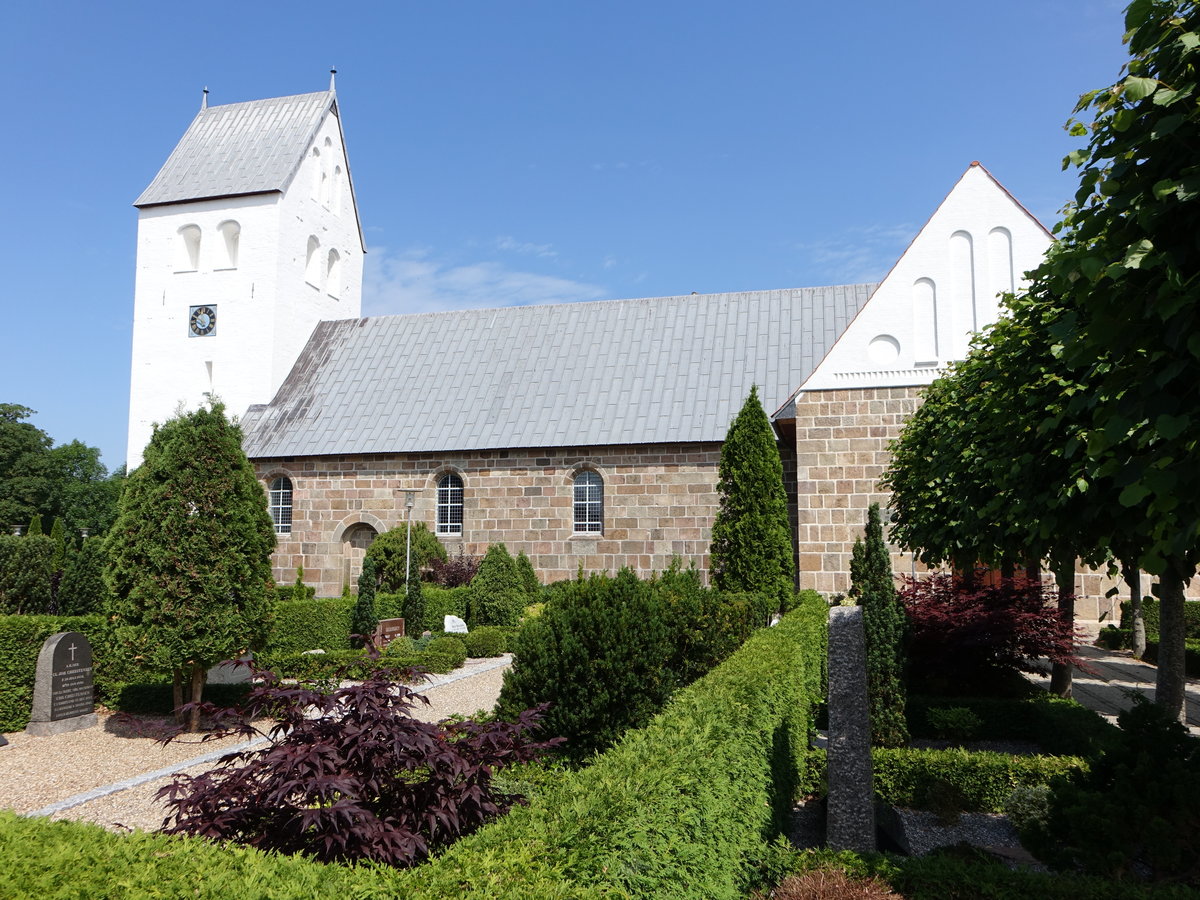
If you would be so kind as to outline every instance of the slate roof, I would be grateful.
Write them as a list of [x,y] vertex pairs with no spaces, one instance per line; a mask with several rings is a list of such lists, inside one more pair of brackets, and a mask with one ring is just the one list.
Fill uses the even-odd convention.
[[243,419],[246,452],[253,458],[360,453],[419,452],[709,441],[721,441],[754,382],[768,414],[781,406],[813,370],[877,285],[857,285],[472,310],[320,322],[272,403],[252,408]]
[[336,100],[333,91],[320,92],[215,106],[201,109],[152,182],[134,203],[137,208],[195,200],[286,190],[303,160],[304,154],[326,114],[332,109],[336,112]]

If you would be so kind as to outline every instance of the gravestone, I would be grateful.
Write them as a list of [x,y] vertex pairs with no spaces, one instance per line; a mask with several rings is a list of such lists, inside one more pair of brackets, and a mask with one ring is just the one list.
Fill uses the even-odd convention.
[[866,673],[865,642],[862,606],[835,606],[830,609],[828,648],[828,717],[829,723],[827,757],[828,797],[827,806],[827,844],[830,849],[872,853],[876,848],[876,839]]
[[465,622],[462,618],[452,615],[444,615],[444,632],[463,634],[469,633],[468,628]]
[[67,733],[96,725],[91,647],[86,637],[78,632],[66,632],[53,635],[46,639],[37,659],[31,720],[25,731],[29,734],[43,736]]
[[374,643],[377,649],[382,651],[396,638],[405,636],[405,618],[391,618],[378,621],[374,635]]

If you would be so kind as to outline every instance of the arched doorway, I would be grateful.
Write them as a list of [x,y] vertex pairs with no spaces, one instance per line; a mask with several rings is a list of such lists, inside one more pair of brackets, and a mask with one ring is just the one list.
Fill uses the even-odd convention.
[[352,591],[357,591],[357,580],[361,572],[363,559],[367,549],[378,535],[378,531],[371,525],[364,523],[357,523],[347,528],[343,535],[342,542],[343,574],[343,583],[349,585]]

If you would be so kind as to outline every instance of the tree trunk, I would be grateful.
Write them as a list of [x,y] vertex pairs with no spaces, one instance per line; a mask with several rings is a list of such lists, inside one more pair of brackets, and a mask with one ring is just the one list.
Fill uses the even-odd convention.
[[1185,631],[1184,615],[1185,608],[1183,564],[1177,557],[1168,558],[1166,568],[1160,577],[1158,585],[1159,613],[1159,638],[1155,702],[1170,716],[1186,724]]
[[[1075,559],[1073,554],[1065,554],[1054,559],[1054,571],[1058,589],[1058,606],[1060,618],[1074,628],[1074,610],[1075,600],[1074,593]],[[1071,698],[1073,677],[1072,666],[1068,663],[1056,663],[1052,665],[1050,692],[1065,698]]]
[[183,693],[183,672],[179,669],[173,669],[173,690],[172,694],[173,714],[177,725],[183,726],[184,720],[181,708],[184,704]]
[[976,571],[974,558],[970,559],[961,558],[955,561],[955,566],[959,572],[963,589],[969,591],[974,589],[976,582]]
[[1141,583],[1141,570],[1136,566],[1126,564],[1124,568],[1124,576],[1130,590],[1130,602],[1131,606],[1130,623],[1132,631],[1132,657],[1139,660],[1144,657],[1146,646],[1146,633],[1142,605],[1143,593]]
[[1011,556],[1004,556],[1001,562],[1001,575],[1002,585],[1007,589],[1011,589],[1015,579],[1015,572],[1016,568],[1014,560]]
[[191,682],[191,702],[193,706],[189,714],[187,730],[191,732],[200,732],[200,710],[198,706],[201,700],[207,673],[203,666],[193,666]]
[[1042,584],[1041,560],[1035,557],[1031,557],[1025,561],[1024,567],[1025,571],[1025,579],[1027,583],[1037,585]]

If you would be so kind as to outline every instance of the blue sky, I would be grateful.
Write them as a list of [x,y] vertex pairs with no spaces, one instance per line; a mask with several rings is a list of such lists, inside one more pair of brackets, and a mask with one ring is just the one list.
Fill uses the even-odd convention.
[[76,438],[100,448],[110,469],[124,463],[136,228],[132,202],[153,177],[197,111],[205,84],[213,105],[324,89],[336,64],[339,102],[368,249],[364,314],[877,281],[971,161],[977,158],[1048,227],[1074,191],[1075,175],[1061,171],[1061,158],[1080,143],[1062,130],[1080,93],[1115,80],[1123,62],[1122,3],[1105,0],[1009,0],[1004,4],[923,0],[829,4],[794,2],[399,2],[383,3],[28,3],[7,9],[0,47],[5,64],[0,257],[6,277],[0,347],[6,371],[1,399],[38,409],[34,422],[60,443]]

